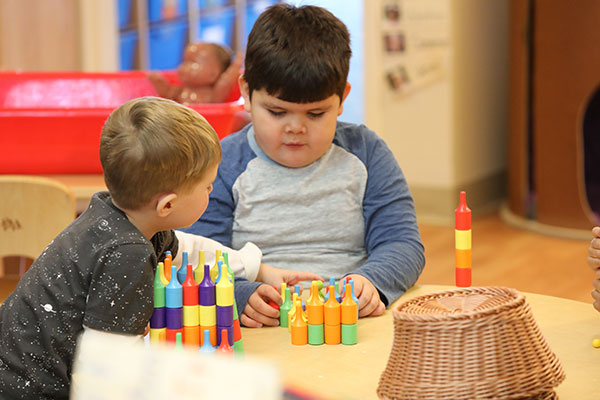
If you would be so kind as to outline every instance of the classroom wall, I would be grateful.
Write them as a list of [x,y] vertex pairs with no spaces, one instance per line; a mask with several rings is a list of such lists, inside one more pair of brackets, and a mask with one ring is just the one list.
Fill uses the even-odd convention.
[[47,70],[76,69],[80,68],[78,52],[78,37],[79,25],[77,0],[57,0],[51,1],[29,0],[0,0],[0,69],[20,69],[27,70],[42,69]]
[[118,51],[117,28],[115,24],[116,9],[114,1],[98,0],[0,0],[0,70],[47,71],[111,71],[116,69]]
[[[394,0],[342,0],[314,1],[302,0],[295,3],[321,5],[328,8],[350,27],[354,54],[349,79],[354,84],[341,119],[359,123],[364,122],[386,140],[402,167],[414,197],[420,219],[451,223],[460,190],[466,190],[469,204],[475,213],[494,207],[504,198],[506,169],[508,60],[508,0],[402,0],[394,3],[433,7],[443,14],[445,23],[436,26],[449,41],[440,53],[444,69],[443,76],[400,97],[390,92],[385,75],[388,62],[382,40],[383,6]],[[0,69],[109,71],[117,68],[117,46],[114,2],[101,0],[76,1],[72,0],[2,0],[0,4]]]
[[422,0],[422,4],[427,2],[446,15],[447,23],[445,34],[449,43],[439,53],[445,72],[441,78],[415,88],[404,96],[398,96],[389,89],[385,76],[387,59],[382,40],[383,12],[384,0],[373,0],[365,10],[365,42],[375,44],[365,47],[365,107],[366,123],[384,138],[394,153],[407,178],[420,219],[449,224],[453,222],[453,211],[458,202],[458,191],[466,190],[469,204],[475,213],[495,207],[503,199],[505,191],[506,160],[508,64],[508,2],[504,0]]

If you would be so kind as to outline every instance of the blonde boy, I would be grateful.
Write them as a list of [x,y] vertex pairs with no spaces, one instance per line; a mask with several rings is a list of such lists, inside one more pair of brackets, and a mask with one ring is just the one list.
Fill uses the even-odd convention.
[[[153,280],[156,266],[168,250],[175,254],[183,251],[178,238],[208,250],[219,247],[218,243],[197,236],[192,240],[179,233],[175,235],[172,229],[189,226],[205,212],[221,155],[221,149],[217,135],[205,119],[193,110],[169,100],[151,97],[130,100],[112,112],[102,130],[100,156],[108,191],[94,194],[87,210],[52,241],[23,277],[14,291],[0,308],[0,386],[3,399],[68,398],[77,336],[88,329],[117,334],[142,335],[152,314]],[[249,243],[242,252],[232,252],[237,275],[257,275],[260,262],[260,251]]]

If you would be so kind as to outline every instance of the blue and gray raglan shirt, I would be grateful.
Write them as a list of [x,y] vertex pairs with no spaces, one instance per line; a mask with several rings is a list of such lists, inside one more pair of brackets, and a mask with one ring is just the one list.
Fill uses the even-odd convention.
[[[425,265],[424,248],[420,238],[413,201],[405,178],[391,151],[382,139],[363,125],[338,122],[334,139],[330,148],[320,159],[303,168],[289,168],[272,161],[256,144],[252,124],[222,140],[222,159],[207,209],[199,221],[184,231],[212,238],[237,250],[249,241],[255,243],[263,252],[262,262],[275,267],[318,273],[326,279],[332,276],[338,279],[352,273],[361,274],[370,280],[378,290],[385,305],[389,305],[415,283]],[[240,278],[236,280],[236,299],[239,311],[244,309],[249,297],[260,284]]]

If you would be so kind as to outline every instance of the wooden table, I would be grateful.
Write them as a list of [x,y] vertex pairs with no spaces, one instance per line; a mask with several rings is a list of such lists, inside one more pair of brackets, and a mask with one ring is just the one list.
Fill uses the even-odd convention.
[[[386,366],[392,345],[393,331],[393,319],[391,311],[392,305],[381,317],[360,319],[358,327],[358,344],[351,346],[338,345],[298,346],[291,345],[290,335],[285,327],[254,329],[242,328],[245,353],[247,357],[262,357],[277,364],[286,384],[305,387],[328,397],[350,399],[377,399],[376,391],[380,376]],[[566,374],[566,380],[555,389],[561,399],[596,400],[600,398],[600,349],[592,347],[592,340],[600,337],[600,315],[590,304],[543,295],[523,293],[531,307],[534,317],[551,348],[558,356]],[[427,285],[416,285],[398,300],[397,304],[413,297],[454,288],[449,286]]]
[[93,194],[99,191],[106,190],[106,188],[102,174],[84,174],[82,175],[42,175],[48,178],[57,180],[70,188],[75,197],[77,214],[79,214],[86,209]]

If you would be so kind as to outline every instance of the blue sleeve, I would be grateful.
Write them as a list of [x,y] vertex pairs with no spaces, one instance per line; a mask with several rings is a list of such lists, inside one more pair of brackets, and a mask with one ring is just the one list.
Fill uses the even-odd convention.
[[415,212],[414,203],[405,178],[393,154],[385,142],[363,126],[361,126],[362,135],[351,136],[349,142],[342,145],[358,156],[367,168],[368,177],[363,204],[363,210],[365,225],[365,244],[368,255],[367,261],[358,269],[352,272],[364,276],[371,281],[378,290],[386,308],[416,282],[425,265],[424,247],[421,241]]
[[238,318],[242,314],[247,304],[249,298],[254,292],[262,283],[260,282],[251,282],[245,279],[246,278],[236,277],[235,280],[235,294],[234,292],[238,313]]
[[255,157],[247,142],[247,133],[249,126],[242,130],[224,138],[221,142],[223,155],[213,187],[208,206],[201,218],[190,227],[181,229],[181,231],[199,235],[213,239],[231,248],[233,220],[235,207],[235,201],[233,197],[232,188],[239,175],[244,171],[249,161]]

